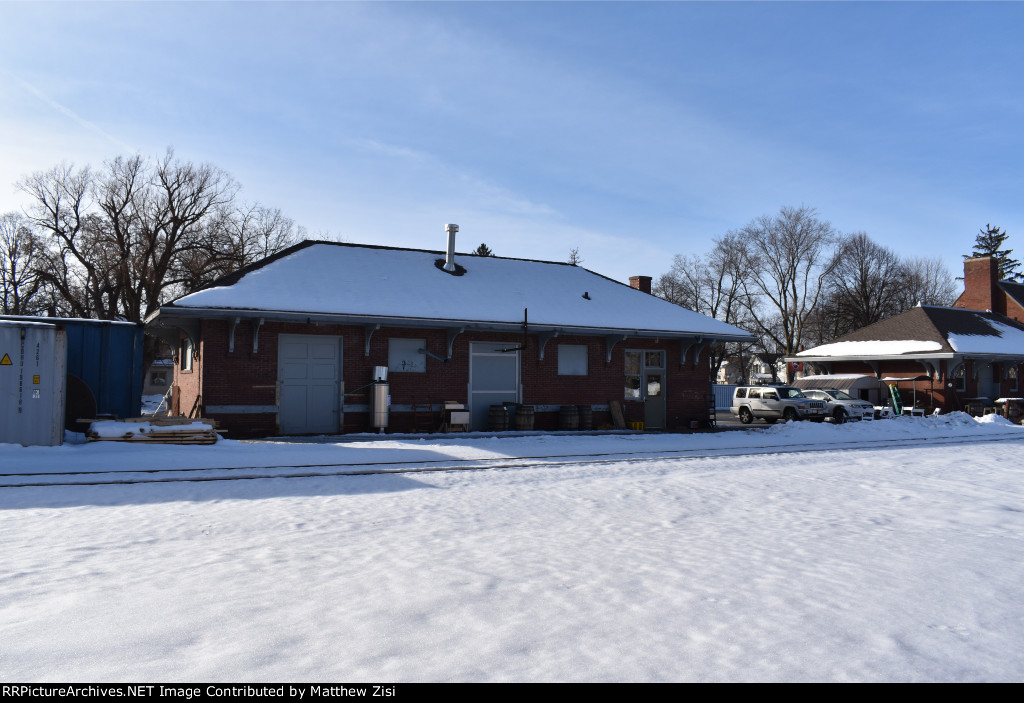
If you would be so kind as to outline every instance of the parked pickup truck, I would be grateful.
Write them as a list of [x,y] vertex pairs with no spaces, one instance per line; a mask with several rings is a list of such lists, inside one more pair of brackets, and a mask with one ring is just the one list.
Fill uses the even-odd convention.
[[730,412],[739,418],[742,423],[749,424],[756,418],[764,419],[767,423],[772,424],[779,420],[788,421],[809,419],[814,421],[823,422],[826,416],[825,403],[820,400],[816,400],[806,397],[800,389],[785,386],[781,387],[740,386],[735,389]]

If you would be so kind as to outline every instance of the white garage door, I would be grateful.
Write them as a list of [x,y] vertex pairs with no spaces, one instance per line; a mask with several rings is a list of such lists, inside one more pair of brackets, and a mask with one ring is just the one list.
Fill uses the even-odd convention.
[[471,347],[470,364],[470,395],[471,429],[484,431],[488,429],[489,409],[492,404],[514,403],[519,401],[519,351],[501,351],[518,347],[516,342],[500,343],[488,343],[472,342]]
[[342,340],[341,336],[299,335],[279,335],[278,379],[280,383],[279,422],[282,434],[332,434],[340,431],[342,419],[340,412],[342,357]]

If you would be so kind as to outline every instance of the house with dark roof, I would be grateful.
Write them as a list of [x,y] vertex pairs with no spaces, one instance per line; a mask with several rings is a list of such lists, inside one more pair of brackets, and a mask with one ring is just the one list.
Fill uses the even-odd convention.
[[927,409],[940,408],[946,411],[964,409],[968,401],[981,398],[1019,397],[1021,390],[1019,383],[1020,367],[1024,362],[1024,325],[999,313],[938,306],[920,306],[909,311],[866,327],[815,348],[803,351],[791,358],[826,374],[869,373],[883,380],[888,379],[899,387],[904,398],[916,392],[919,406]]
[[997,281],[997,265],[990,256],[965,260],[965,290],[953,307],[921,306],[840,337],[828,343],[799,353],[788,361],[803,362],[812,373],[841,374],[857,373],[873,375],[896,385],[904,398],[917,397],[918,406],[928,409],[960,410],[977,401],[983,405],[1002,397],[1019,397],[1023,394],[1019,379],[1024,356],[1024,286],[1008,281]]
[[315,241],[301,243],[161,307],[147,319],[147,331],[168,340],[177,351],[173,403],[175,411],[215,418],[235,437],[281,434],[329,434],[373,429],[371,395],[384,367],[389,385],[388,430],[437,429],[443,402],[454,401],[467,407],[471,430],[487,430],[491,406],[529,406],[538,429],[558,429],[562,407],[583,406],[592,410],[595,427],[611,423],[611,401],[621,402],[626,422],[643,422],[650,429],[672,429],[707,423],[711,403],[708,346],[721,341],[750,341],[749,333],[650,295],[650,277],[636,276],[629,286],[571,264],[454,253],[455,225],[451,225],[446,252]]

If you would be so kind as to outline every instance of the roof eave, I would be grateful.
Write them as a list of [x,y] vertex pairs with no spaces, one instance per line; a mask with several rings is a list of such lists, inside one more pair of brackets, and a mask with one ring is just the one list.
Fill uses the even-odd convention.
[[[332,313],[319,313],[242,309],[163,306],[146,318],[145,324],[159,326],[161,318],[169,322],[174,319],[258,319],[290,322],[353,325],[357,326],[376,325],[391,327],[400,327],[502,331],[522,332],[522,322],[380,316]],[[681,339],[698,339],[709,342],[755,342],[753,335],[736,335],[703,331],[626,328],[611,328],[562,324],[539,324],[530,322],[529,327],[530,333],[555,332],[559,334],[604,335],[621,335],[635,337]]]
[[931,353],[923,353],[888,355],[865,355],[803,356],[786,357],[786,362],[803,362],[807,361],[816,362],[847,361],[878,361],[903,360],[950,359],[963,355],[956,352],[933,352]]
[[918,360],[941,359],[974,359],[1009,360],[1024,359],[1024,350],[1020,353],[998,353],[963,351],[920,354],[892,355],[865,355],[855,356],[851,355],[833,356],[801,356],[787,357],[786,362],[807,362],[868,361]]

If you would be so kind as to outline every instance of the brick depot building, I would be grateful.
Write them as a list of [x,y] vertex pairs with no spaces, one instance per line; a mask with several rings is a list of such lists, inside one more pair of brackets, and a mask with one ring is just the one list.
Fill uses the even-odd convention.
[[907,401],[916,394],[918,407],[948,411],[965,409],[970,405],[989,405],[997,398],[1021,397],[1020,376],[1024,360],[1024,285],[997,279],[997,263],[991,256],[965,260],[965,290],[952,307],[922,306],[871,325],[789,358],[789,362],[802,362],[807,373],[846,374],[869,374],[896,384]]
[[751,340],[746,332],[649,295],[650,277],[634,277],[628,286],[570,264],[454,254],[454,230],[449,233],[449,252],[306,241],[162,307],[147,320],[147,331],[171,342],[178,351],[174,374],[173,411],[217,419],[232,437],[371,431],[370,402],[376,367],[387,367],[390,390],[389,432],[437,428],[444,401],[464,403],[472,416],[471,430],[487,430],[489,407],[513,402],[533,407],[537,429],[557,429],[560,406],[591,405],[595,426],[610,424],[609,401],[621,401],[626,421],[643,421],[649,429],[681,429],[708,420],[710,387],[707,346],[720,341]]

